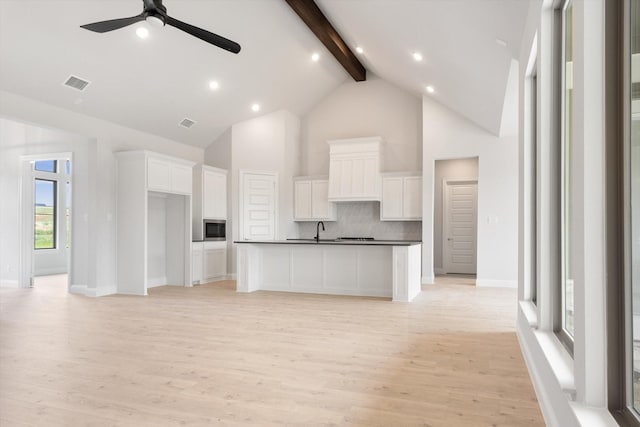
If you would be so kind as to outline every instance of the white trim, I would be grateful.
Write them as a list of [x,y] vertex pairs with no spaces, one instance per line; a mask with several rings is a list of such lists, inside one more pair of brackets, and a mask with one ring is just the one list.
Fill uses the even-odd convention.
[[444,268],[436,267],[434,269],[434,274],[437,275],[442,275],[446,274],[446,270]]
[[431,285],[435,283],[435,279],[434,275],[423,275],[421,279],[421,284],[424,285]]
[[100,297],[110,295],[117,294],[117,287],[118,286],[114,285],[109,287],[97,289],[93,288],[88,289],[86,293],[86,296],[91,297]]
[[493,287],[508,288],[512,288],[517,289],[517,280],[504,280],[482,279],[476,279],[476,287]]
[[0,288],[19,288],[19,281],[17,280],[9,280],[3,279],[5,280],[0,280]]
[[57,267],[45,269],[39,269],[36,273],[35,270],[33,276],[35,277],[46,276],[62,274],[67,274],[68,272],[66,268],[66,262],[64,267]]
[[88,293],[88,289],[86,285],[80,285],[74,284],[76,285],[71,285],[69,288],[69,293],[81,295],[87,295]]
[[159,277],[155,278],[147,278],[147,289],[155,287],[163,286],[167,285],[167,278],[165,277]]

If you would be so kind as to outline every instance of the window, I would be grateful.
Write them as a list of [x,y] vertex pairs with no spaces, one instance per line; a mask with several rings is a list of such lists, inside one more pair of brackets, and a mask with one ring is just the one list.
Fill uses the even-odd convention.
[[572,352],[574,329],[574,286],[572,262],[572,212],[573,183],[572,178],[572,121],[573,99],[573,44],[572,40],[573,22],[573,7],[571,1],[567,1],[562,10],[562,17],[561,92],[561,209],[561,249],[560,302],[556,322],[556,332],[565,346]]
[[56,214],[57,182],[53,180],[37,179],[35,181],[35,207],[34,230],[34,249],[56,249]]
[[539,292],[539,283],[537,271],[538,267],[538,228],[537,224],[539,216],[538,213],[538,193],[537,178],[539,174],[537,156],[538,158],[537,129],[538,124],[537,103],[537,89],[538,85],[537,80],[537,64],[534,64],[531,79],[531,100],[530,104],[531,112],[530,136],[531,140],[531,146],[529,154],[531,161],[531,195],[531,224],[530,237],[531,245],[530,249],[531,253],[530,265],[531,301],[537,305],[537,300]]
[[57,170],[57,161],[55,160],[41,160],[39,161],[35,161],[34,164],[34,170],[38,171],[55,173]]
[[637,77],[640,72],[640,65],[637,61],[640,57],[640,0],[631,0],[631,6],[630,41],[629,46],[631,51],[629,61],[631,65],[630,108],[631,117],[626,160],[629,171],[628,180],[629,215],[630,227],[629,239],[630,255],[627,259],[630,263],[631,299],[630,334],[632,341],[630,358],[632,366],[629,376],[633,382],[632,393],[633,397],[632,406],[636,413],[640,413],[640,275],[640,90],[640,78]]

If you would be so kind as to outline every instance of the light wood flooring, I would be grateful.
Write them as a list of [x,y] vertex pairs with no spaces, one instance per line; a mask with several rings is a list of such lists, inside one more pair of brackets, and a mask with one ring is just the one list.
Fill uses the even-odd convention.
[[189,288],[165,287],[151,289],[149,297],[117,296],[90,298],[69,294],[59,285],[42,283],[29,290],[0,289],[0,426],[77,426],[282,425],[305,426],[544,426],[541,414],[515,335],[516,291],[459,285],[451,283],[427,287],[412,304],[395,303],[382,299],[263,292],[236,294],[234,281]]

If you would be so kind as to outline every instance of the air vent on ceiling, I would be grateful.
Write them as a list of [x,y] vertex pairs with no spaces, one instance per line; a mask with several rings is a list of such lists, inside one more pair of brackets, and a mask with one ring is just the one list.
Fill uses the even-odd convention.
[[82,91],[91,83],[88,81],[72,75],[66,80],[67,81],[63,84],[65,85],[80,91]]
[[184,118],[179,124],[181,126],[186,128],[190,128],[196,123],[195,121],[188,118]]

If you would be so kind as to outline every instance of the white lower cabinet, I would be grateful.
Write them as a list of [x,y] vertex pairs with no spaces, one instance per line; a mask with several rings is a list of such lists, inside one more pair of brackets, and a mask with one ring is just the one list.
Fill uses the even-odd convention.
[[194,283],[205,283],[213,281],[226,279],[227,275],[227,255],[226,242],[194,242],[192,245],[192,279]]
[[203,244],[200,242],[193,242],[192,245],[192,283],[197,284],[201,283],[203,276]]

